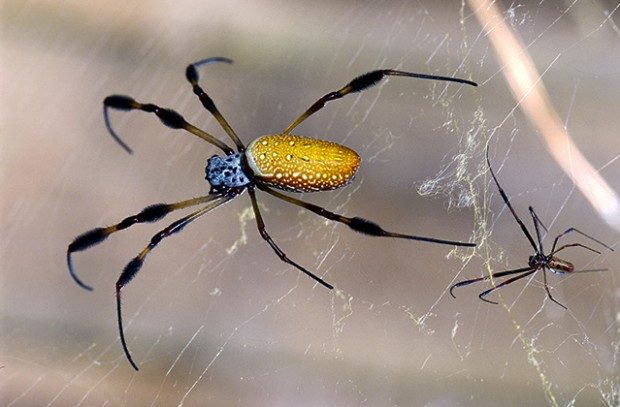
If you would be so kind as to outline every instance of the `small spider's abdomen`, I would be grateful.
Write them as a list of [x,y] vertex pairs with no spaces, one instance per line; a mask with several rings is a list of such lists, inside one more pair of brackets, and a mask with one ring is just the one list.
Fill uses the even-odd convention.
[[360,165],[362,159],[355,151],[336,143],[297,135],[281,134],[260,136],[249,144],[245,153],[248,164],[256,179],[276,188],[296,192],[307,192],[332,190],[345,186],[352,180]]
[[573,272],[575,268],[573,264],[565,260],[560,259],[554,256],[548,263],[548,267],[555,273],[561,274]]

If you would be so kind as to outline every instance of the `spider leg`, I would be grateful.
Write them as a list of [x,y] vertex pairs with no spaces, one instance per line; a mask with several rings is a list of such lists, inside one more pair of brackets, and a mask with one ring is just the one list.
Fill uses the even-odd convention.
[[522,268],[493,273],[492,274],[481,277],[463,281],[457,283],[452,285],[449,290],[450,293],[453,298],[456,298],[453,293],[453,289],[464,286],[481,281],[489,280],[492,278],[497,278],[502,277],[508,275],[516,274],[527,271],[532,270],[531,266]]
[[520,275],[511,278],[505,281],[500,284],[489,289],[479,294],[479,298],[483,301],[494,304],[499,304],[493,301],[485,299],[484,297],[494,291],[502,287],[512,283],[528,276],[539,270],[537,269],[532,269],[529,271],[527,271]]
[[556,300],[555,300],[551,294],[547,281],[547,277],[546,273],[547,269],[546,267],[543,267],[543,281],[545,289],[550,300],[562,307],[562,308],[567,309],[567,307],[562,304]]
[[359,76],[354,79],[342,88],[336,91],[331,92],[323,96],[312,105],[300,116],[294,121],[284,130],[283,134],[287,134],[309,117],[324,107],[327,102],[341,98],[350,93],[360,92],[376,84],[385,76],[402,76],[425,79],[448,81],[477,86],[475,82],[463,79],[441,76],[414,73],[387,69],[372,71]]
[[519,225],[535,251],[539,251],[533,238],[525,225],[519,217],[516,212],[512,206],[508,197],[503,189],[500,185],[496,176],[491,166],[489,155],[489,144],[487,144],[486,151],[486,158],[489,169],[492,176],[497,186],[501,196],[505,203],[508,207],[512,214],[514,218]]
[[551,255],[554,255],[560,251],[566,248],[571,247],[581,247],[588,250],[598,254],[601,254],[601,252],[580,243],[573,243],[571,244],[567,244],[560,247],[552,252]]
[[600,272],[607,271],[610,269],[606,268],[602,268],[604,269],[588,269],[576,270],[572,272],[570,273],[572,274],[581,273]]
[[295,267],[328,289],[333,289],[334,287],[319,277],[298,264],[287,257],[287,256],[277,245],[270,236],[266,230],[265,224],[261,215],[253,187],[249,187],[248,191],[252,202],[252,206],[255,214],[258,231],[263,239],[267,242],[282,261]]
[[69,245],[67,251],[67,263],[70,274],[76,283],[83,288],[91,291],[94,289],[80,280],[74,270],[72,263],[72,253],[85,250],[104,241],[110,235],[114,233],[128,228],[137,223],[149,223],[158,221],[173,211],[208,202],[220,197],[219,195],[209,195],[169,204],[162,203],[151,205],[145,208],[137,214],[127,217],[120,222],[116,224],[106,227],[95,228],[80,235],[73,240]]
[[153,236],[149,244],[133,259],[126,265],[116,283],[117,316],[118,322],[119,333],[123,349],[128,360],[135,370],[139,370],[135,362],[134,362],[128,349],[124,334],[122,319],[121,304],[121,289],[125,286],[134,278],[142,266],[146,255],[158,245],[162,239],[179,232],[187,225],[201,216],[232,199],[236,195],[228,195],[222,196],[220,195],[206,206],[174,222]]
[[212,99],[198,84],[199,78],[196,67],[214,62],[224,62],[232,65],[233,61],[227,58],[219,57],[212,57],[190,64],[186,69],[186,77],[192,86],[194,94],[198,96],[202,104],[216,119],[235,144],[239,151],[244,151],[245,147],[231,127],[216,107]]
[[375,236],[399,238],[413,240],[423,241],[442,244],[469,247],[476,247],[475,243],[452,241],[440,239],[403,234],[386,231],[377,224],[371,221],[358,217],[346,217],[327,210],[321,207],[289,196],[276,191],[264,185],[257,184],[258,188],[278,198],[311,211],[327,219],[345,224],[355,231],[369,235]]
[[[572,245],[565,245],[560,248],[556,250],[555,248],[560,238],[570,233],[574,232],[579,234],[601,245],[611,251],[614,251],[614,249],[597,239],[573,227],[571,227],[556,237],[553,244],[551,254],[552,255],[556,253],[562,249],[566,247],[570,247]],[[576,244],[576,246],[580,246],[600,254],[601,253],[584,245]]]
[[183,129],[199,137],[213,145],[223,150],[226,154],[231,154],[235,152],[224,143],[213,136],[189,123],[178,113],[171,109],[166,109],[150,103],[145,104],[137,102],[132,97],[121,95],[112,95],[105,98],[103,103],[104,107],[103,111],[105,124],[107,129],[111,135],[128,153],[132,154],[132,150],[120,138],[113,129],[110,123],[108,111],[109,108],[125,111],[138,110],[156,114],[164,125],[174,129]]
[[548,232],[548,229],[543,223],[535,212],[532,206],[528,206],[530,207],[528,208],[533,219],[535,219],[534,223],[538,222],[538,224],[546,231],[544,232]]
[[544,252],[543,248],[542,239],[540,231],[540,225],[547,233],[548,231],[547,229],[538,216],[535,212],[532,206],[529,206],[529,210],[530,214],[532,217],[538,242],[538,251],[542,253]]

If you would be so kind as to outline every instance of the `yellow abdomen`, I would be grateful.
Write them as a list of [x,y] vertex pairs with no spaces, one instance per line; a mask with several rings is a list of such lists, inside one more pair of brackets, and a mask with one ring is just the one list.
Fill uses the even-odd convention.
[[346,185],[350,182],[360,166],[361,159],[357,153],[346,147],[336,143],[297,135],[281,134],[260,136],[249,144],[245,153],[248,164],[255,178],[273,187],[289,191],[300,192],[322,191],[336,189]]

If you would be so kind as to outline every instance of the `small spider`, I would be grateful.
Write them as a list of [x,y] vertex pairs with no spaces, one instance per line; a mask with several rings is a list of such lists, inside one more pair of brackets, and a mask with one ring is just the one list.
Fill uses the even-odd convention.
[[129,154],[133,152],[118,136],[111,126],[108,114],[108,108],[127,111],[138,110],[154,114],[168,127],[188,131],[222,150],[224,155],[214,155],[207,160],[206,179],[211,187],[208,195],[171,204],[163,203],[152,205],[112,226],[92,229],[74,239],[67,248],[67,260],[69,272],[78,285],[88,290],[93,289],[80,280],[74,271],[71,258],[72,253],[84,250],[105,240],[109,235],[138,223],[158,221],[172,211],[202,204],[202,208],[174,222],[153,236],[149,244],[134,258],[124,268],[116,284],[117,318],[120,338],[126,357],[134,369],[139,370],[131,356],[124,337],[121,312],[121,289],[133,279],[141,268],[148,253],[158,245],[162,239],[180,231],[186,226],[201,216],[247,191],[250,197],[259,233],[282,261],[293,266],[330,290],[333,286],[289,258],[272,239],[267,231],[257,203],[255,189],[259,189],[277,198],[306,209],[330,220],[342,223],[354,230],[368,235],[408,239],[455,246],[475,247],[475,243],[453,241],[388,232],[375,223],[359,217],[345,217],[318,206],[278,192],[274,188],[290,192],[307,192],[332,190],[343,187],[351,182],[360,165],[361,159],[357,153],[346,147],[332,142],[291,134],[292,130],[330,101],[341,98],[350,93],[362,91],[376,84],[385,76],[399,76],[448,81],[478,86],[473,82],[462,79],[392,70],[376,70],[357,77],[341,89],[327,94],[319,99],[281,133],[261,136],[245,146],[216,107],[213,101],[198,84],[197,67],[214,62],[233,63],[228,58],[213,57],[189,65],[186,70],[186,77],[202,104],[215,118],[235,144],[237,152],[213,136],[189,123],[176,111],[148,103],[141,103],[128,96],[112,95],[104,99],[104,118],[107,129],[112,136]]
[[535,212],[532,206],[529,206],[529,211],[532,218],[538,243],[536,243],[525,225],[516,213],[505,192],[501,187],[490,163],[489,156],[489,148],[487,144],[486,159],[490,172],[502,198],[534,250],[534,255],[530,256],[526,267],[493,273],[489,275],[459,282],[450,287],[450,294],[455,298],[453,291],[455,288],[465,286],[473,283],[511,275],[516,275],[489,289],[479,294],[479,299],[494,304],[498,303],[484,298],[492,292],[528,276],[539,270],[543,270],[543,283],[549,299],[565,309],[564,305],[555,300],[551,294],[547,281],[546,270],[556,274],[564,274],[589,271],[603,271],[607,269],[585,270],[575,271],[574,265],[570,262],[554,256],[560,251],[570,247],[580,247],[601,255],[599,251],[580,243],[572,243],[563,245],[555,249],[560,238],[570,233],[575,232],[595,242],[612,251],[614,250],[602,242],[573,227],[556,236],[549,254],[544,254],[540,230],[541,226],[547,233],[548,231]]

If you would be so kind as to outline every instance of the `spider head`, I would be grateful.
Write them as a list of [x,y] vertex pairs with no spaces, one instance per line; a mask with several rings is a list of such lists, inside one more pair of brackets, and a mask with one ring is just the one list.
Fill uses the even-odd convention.
[[536,253],[536,254],[529,257],[528,261],[528,265],[533,268],[539,268],[543,265],[547,263],[547,259],[544,255],[540,253]]

